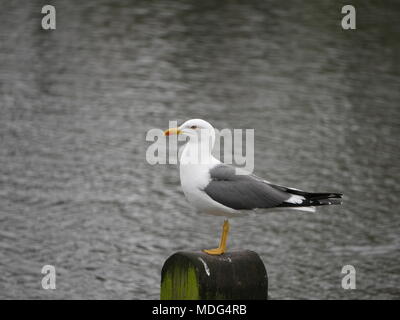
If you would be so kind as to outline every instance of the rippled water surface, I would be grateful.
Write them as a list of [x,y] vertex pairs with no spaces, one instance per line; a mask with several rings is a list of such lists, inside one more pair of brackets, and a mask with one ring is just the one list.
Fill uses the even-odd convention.
[[[271,299],[400,299],[399,140],[400,115],[399,22],[400,6],[394,1],[357,1],[357,30],[345,31],[340,28],[341,5],[326,1],[233,1],[101,1],[52,1],[57,10],[57,30],[45,31],[40,29],[42,1],[9,2],[0,13],[0,298],[123,299],[159,298],[160,268],[167,257],[177,250],[196,250],[217,245],[222,218],[197,215],[187,203],[180,188],[178,169],[175,165],[151,165],[146,162],[146,132],[152,128],[166,128],[169,120],[205,118],[218,128],[255,128],[255,173],[273,182],[313,191],[342,191],[345,195],[344,206],[323,208],[317,214],[281,211],[231,221],[230,248],[250,249],[259,253],[269,272]],[[46,264],[56,265],[58,289],[51,291],[41,289],[41,267]],[[341,268],[348,263],[357,270],[357,290],[341,289]]]

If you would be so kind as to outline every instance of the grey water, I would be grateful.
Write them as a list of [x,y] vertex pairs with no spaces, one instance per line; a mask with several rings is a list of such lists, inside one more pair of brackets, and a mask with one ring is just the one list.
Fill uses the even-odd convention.
[[[357,11],[357,30],[342,30],[341,4],[333,1],[77,1],[51,1],[56,8],[56,30],[41,30],[43,1],[1,1],[0,21],[0,299],[158,299],[162,263],[175,251],[216,247],[223,218],[198,215],[188,204],[180,188],[178,167],[174,165],[150,165],[146,160],[146,151],[151,143],[145,139],[147,131],[154,128],[167,129],[169,120],[183,121],[192,118],[205,118],[217,128],[255,129],[255,174],[275,183],[312,191],[344,192],[344,205],[321,208],[316,214],[283,210],[232,220],[228,249],[248,249],[256,251],[265,263],[269,277],[269,294],[272,299],[400,299],[400,288],[399,137],[400,131],[399,4],[394,1],[352,1]],[[56,290],[43,290],[41,268],[47,264],[56,266]],[[344,265],[352,265],[356,270],[356,290],[344,290],[341,285]]]

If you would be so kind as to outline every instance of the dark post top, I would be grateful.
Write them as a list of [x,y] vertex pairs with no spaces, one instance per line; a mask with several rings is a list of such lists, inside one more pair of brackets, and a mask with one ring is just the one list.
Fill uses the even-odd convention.
[[196,300],[199,299],[205,300],[224,299],[267,299],[268,293],[268,281],[266,269],[261,259],[257,253],[249,250],[231,251],[218,256],[207,254],[199,251],[193,252],[178,252],[169,257],[164,264],[161,274],[161,300],[188,299]]

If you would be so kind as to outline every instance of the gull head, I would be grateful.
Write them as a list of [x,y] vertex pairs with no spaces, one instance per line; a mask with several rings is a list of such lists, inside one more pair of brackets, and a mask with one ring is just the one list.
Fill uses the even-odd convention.
[[171,128],[165,131],[164,130],[164,135],[168,136],[176,134],[177,135],[183,135],[199,140],[199,139],[210,138],[213,140],[215,139],[215,133],[214,129],[211,124],[204,120],[200,119],[192,119],[188,120],[178,127],[176,128]]
[[215,131],[211,124],[204,120],[200,119],[192,119],[185,122],[177,128],[171,128],[163,132],[165,136],[180,135],[188,137],[188,140],[184,147],[180,157],[180,164],[209,164],[209,162],[215,160],[212,155],[212,151],[215,141]]

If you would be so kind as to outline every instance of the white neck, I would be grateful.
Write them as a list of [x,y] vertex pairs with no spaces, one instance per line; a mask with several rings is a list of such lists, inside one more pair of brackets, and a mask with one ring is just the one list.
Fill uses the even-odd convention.
[[213,157],[211,153],[214,145],[215,139],[215,135],[213,134],[211,135],[203,136],[199,138],[190,139],[186,145],[185,145],[180,158],[180,163],[185,165],[188,164],[209,164],[214,163],[218,160]]

